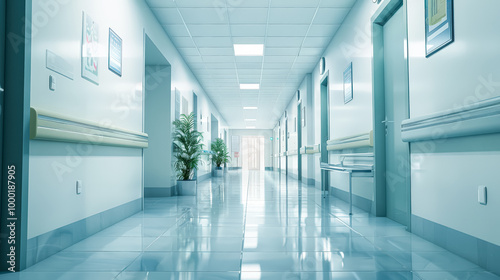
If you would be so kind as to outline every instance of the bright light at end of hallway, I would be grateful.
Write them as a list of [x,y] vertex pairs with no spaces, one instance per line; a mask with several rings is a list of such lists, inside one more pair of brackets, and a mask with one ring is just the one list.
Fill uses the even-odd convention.
[[235,56],[263,56],[264,54],[264,45],[262,44],[234,44],[234,48]]

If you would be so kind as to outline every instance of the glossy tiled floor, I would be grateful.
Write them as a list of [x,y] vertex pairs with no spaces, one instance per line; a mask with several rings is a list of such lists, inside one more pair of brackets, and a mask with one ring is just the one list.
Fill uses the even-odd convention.
[[385,218],[375,218],[364,212],[357,210],[351,218],[346,212],[347,205],[334,198],[322,199],[317,189],[300,185],[296,180],[288,179],[274,172],[242,172],[232,171],[223,179],[214,179],[200,183],[197,197],[182,197],[146,199],[144,211],[107,229],[20,273],[0,275],[0,279],[53,280],[57,279],[88,280],[204,279],[374,279],[500,279],[475,265],[409,233],[400,225]]

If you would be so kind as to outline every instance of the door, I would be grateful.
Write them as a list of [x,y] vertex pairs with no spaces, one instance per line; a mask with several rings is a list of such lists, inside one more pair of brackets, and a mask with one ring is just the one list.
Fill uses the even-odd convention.
[[384,53],[384,77],[385,99],[385,118],[384,122],[386,131],[386,198],[387,216],[392,219],[404,225],[409,226],[410,222],[410,195],[409,144],[402,141],[401,136],[401,122],[409,117],[408,100],[408,94],[407,67],[405,56],[405,48],[406,26],[403,9],[401,7],[386,23],[383,27]]
[[[321,162],[328,163],[328,158],[327,143],[329,136],[329,96],[328,73],[323,79],[321,83],[321,90],[320,95],[321,103]],[[329,188],[329,172],[325,170],[321,170],[322,186],[321,190],[323,195],[327,195]]]
[[257,137],[253,136],[243,136],[242,139],[242,170],[259,170],[263,171],[264,169],[264,137],[258,136]]
[[301,181],[302,179],[302,156],[300,153],[300,149],[302,146],[302,123],[301,121],[302,117],[301,104],[302,106],[300,99],[297,108],[297,117],[295,125],[296,125],[297,138],[297,142],[298,172],[298,180]]

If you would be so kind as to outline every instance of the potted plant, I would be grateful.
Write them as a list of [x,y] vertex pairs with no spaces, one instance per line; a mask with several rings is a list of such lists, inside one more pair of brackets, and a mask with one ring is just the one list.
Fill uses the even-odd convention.
[[196,120],[194,113],[188,115],[182,114],[181,117],[173,122],[174,128],[173,138],[175,162],[174,167],[178,180],[177,184],[179,193],[181,195],[196,195],[197,187],[196,180],[193,180],[194,172],[198,167],[203,147],[202,140],[203,142],[203,134],[194,129],[194,125]]
[[213,153],[212,156],[212,161],[216,166],[216,168],[215,173],[217,177],[222,177],[223,173],[222,165],[228,162],[230,158],[227,149],[227,147],[223,140],[219,138],[217,138],[211,145],[211,149]]

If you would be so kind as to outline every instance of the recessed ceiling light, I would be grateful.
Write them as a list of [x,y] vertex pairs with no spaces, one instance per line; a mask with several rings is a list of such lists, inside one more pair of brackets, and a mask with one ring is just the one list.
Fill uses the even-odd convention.
[[245,121],[250,122],[258,121],[255,119],[245,119]]
[[256,110],[259,108],[257,107],[243,107],[244,110]]
[[260,89],[260,84],[240,84],[240,89],[245,90],[256,90]]
[[263,56],[264,54],[264,45],[262,44],[234,44],[234,48],[235,56]]
[[245,128],[250,129],[254,129],[257,127],[253,126],[248,126]]

